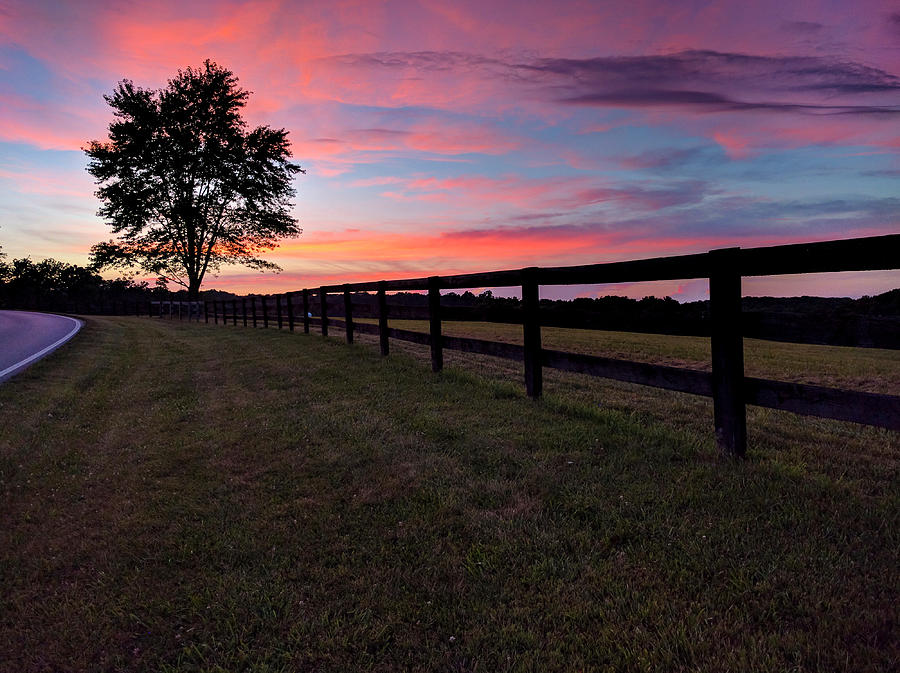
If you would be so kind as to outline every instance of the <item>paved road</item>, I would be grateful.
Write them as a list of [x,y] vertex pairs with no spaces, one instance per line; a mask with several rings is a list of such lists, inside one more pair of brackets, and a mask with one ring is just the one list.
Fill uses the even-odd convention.
[[81,327],[81,321],[63,316],[29,312],[0,310],[0,381],[10,378],[40,358],[45,356],[70,339]]

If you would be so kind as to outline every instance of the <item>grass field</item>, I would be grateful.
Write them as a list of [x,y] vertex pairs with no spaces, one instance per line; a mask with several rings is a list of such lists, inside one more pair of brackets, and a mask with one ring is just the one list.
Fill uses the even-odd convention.
[[[544,401],[525,399],[517,364],[447,351],[447,370],[433,376],[419,346],[392,342],[393,356],[383,360],[364,338],[353,347],[312,335],[133,318],[89,318],[80,337],[0,388],[0,671],[356,671],[887,671],[900,667],[900,488],[898,433],[750,408],[750,460],[735,463],[716,456],[708,399],[547,371]],[[900,365],[895,352],[747,343],[748,374],[897,393]],[[703,367],[707,357],[701,340],[545,330],[546,346]],[[448,324],[444,332],[514,340],[518,335],[505,326]]]

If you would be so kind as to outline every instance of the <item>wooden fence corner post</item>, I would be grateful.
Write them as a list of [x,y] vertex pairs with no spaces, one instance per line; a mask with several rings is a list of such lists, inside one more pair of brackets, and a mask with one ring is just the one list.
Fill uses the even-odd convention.
[[285,293],[286,305],[288,319],[289,331],[294,333],[295,327],[295,323],[293,307],[293,294],[289,292]]
[[[208,325],[209,321],[209,303],[206,299],[204,302],[204,311],[205,321]],[[161,310],[160,312],[160,318],[161,316]]]
[[378,306],[380,351],[382,356],[387,356],[389,352],[388,309],[385,290],[386,286],[385,281],[380,281],[378,285],[377,298]]
[[283,326],[282,308],[281,295],[276,293],[275,297],[276,301],[276,312],[278,329],[281,330]]
[[303,315],[304,331],[305,334],[309,334],[310,330],[310,321],[309,298],[309,289],[303,289],[302,294]]
[[741,257],[739,247],[710,251],[710,278],[709,282],[710,302],[712,377],[716,441],[721,451],[726,455],[741,458],[745,456],[747,443],[746,414],[743,389],[744,377],[743,350],[741,318]]
[[242,309],[243,326],[247,328],[248,322],[248,317],[247,310],[246,297],[242,297],[241,301]]
[[353,344],[353,329],[352,306],[352,297],[349,288],[346,284],[343,291],[345,318],[345,328],[346,340],[348,344]]
[[428,278],[428,300],[430,331],[430,340],[432,368],[433,372],[440,372],[443,367],[443,354],[442,331],[440,296],[440,278],[436,276]]
[[325,288],[321,287],[319,292],[320,296],[320,312],[322,336],[328,336],[327,298],[327,294]]
[[257,328],[257,320],[256,299],[256,295],[253,295],[251,298],[252,323],[253,328]]
[[218,302],[214,300],[213,301],[213,306],[214,324],[218,325]]
[[237,299],[232,299],[233,323],[232,321],[233,326],[237,326],[238,315],[237,306]]
[[263,328],[268,328],[268,303],[269,295],[262,295]]
[[527,394],[533,399],[541,398],[542,391],[541,329],[539,311],[539,286],[537,278],[537,267],[523,269],[522,282],[523,329],[524,355],[524,375]]

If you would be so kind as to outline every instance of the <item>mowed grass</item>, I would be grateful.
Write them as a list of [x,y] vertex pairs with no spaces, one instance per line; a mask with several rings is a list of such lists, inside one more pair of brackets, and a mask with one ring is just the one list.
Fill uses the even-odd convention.
[[[721,460],[713,447],[709,404],[700,398],[549,372],[544,401],[525,399],[516,364],[447,352],[448,369],[433,376],[418,347],[392,342],[394,354],[385,360],[363,339],[352,347],[321,336],[133,318],[90,318],[78,339],[0,387],[0,669],[8,671],[352,671],[657,671],[886,671],[900,665],[897,630],[900,577],[898,433],[751,409],[751,457],[741,462]],[[866,377],[866,390],[896,384],[890,363],[867,370],[838,361],[826,376]],[[630,356],[695,361],[693,346],[668,356],[620,335]],[[840,348],[837,358],[870,356]],[[792,368],[775,357],[771,367]]]

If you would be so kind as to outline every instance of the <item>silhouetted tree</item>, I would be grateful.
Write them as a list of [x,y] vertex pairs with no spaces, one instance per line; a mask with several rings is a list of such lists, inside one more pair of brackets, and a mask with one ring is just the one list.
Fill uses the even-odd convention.
[[278,266],[257,256],[275,247],[280,237],[294,237],[302,233],[291,213],[292,177],[303,169],[291,162],[287,130],[261,126],[250,130],[240,114],[249,96],[232,72],[208,60],[199,68],[182,70],[161,90],[140,89],[129,80],[122,80],[112,95],[103,97],[114,110],[115,120],[109,125],[109,141],[91,141],[84,150],[90,159],[88,170],[100,186],[96,194],[103,204],[98,214],[106,219],[118,238],[92,247],[92,263],[97,267],[138,267],[184,286],[195,299],[207,270],[217,271],[222,264],[240,264],[261,270],[280,270]]

